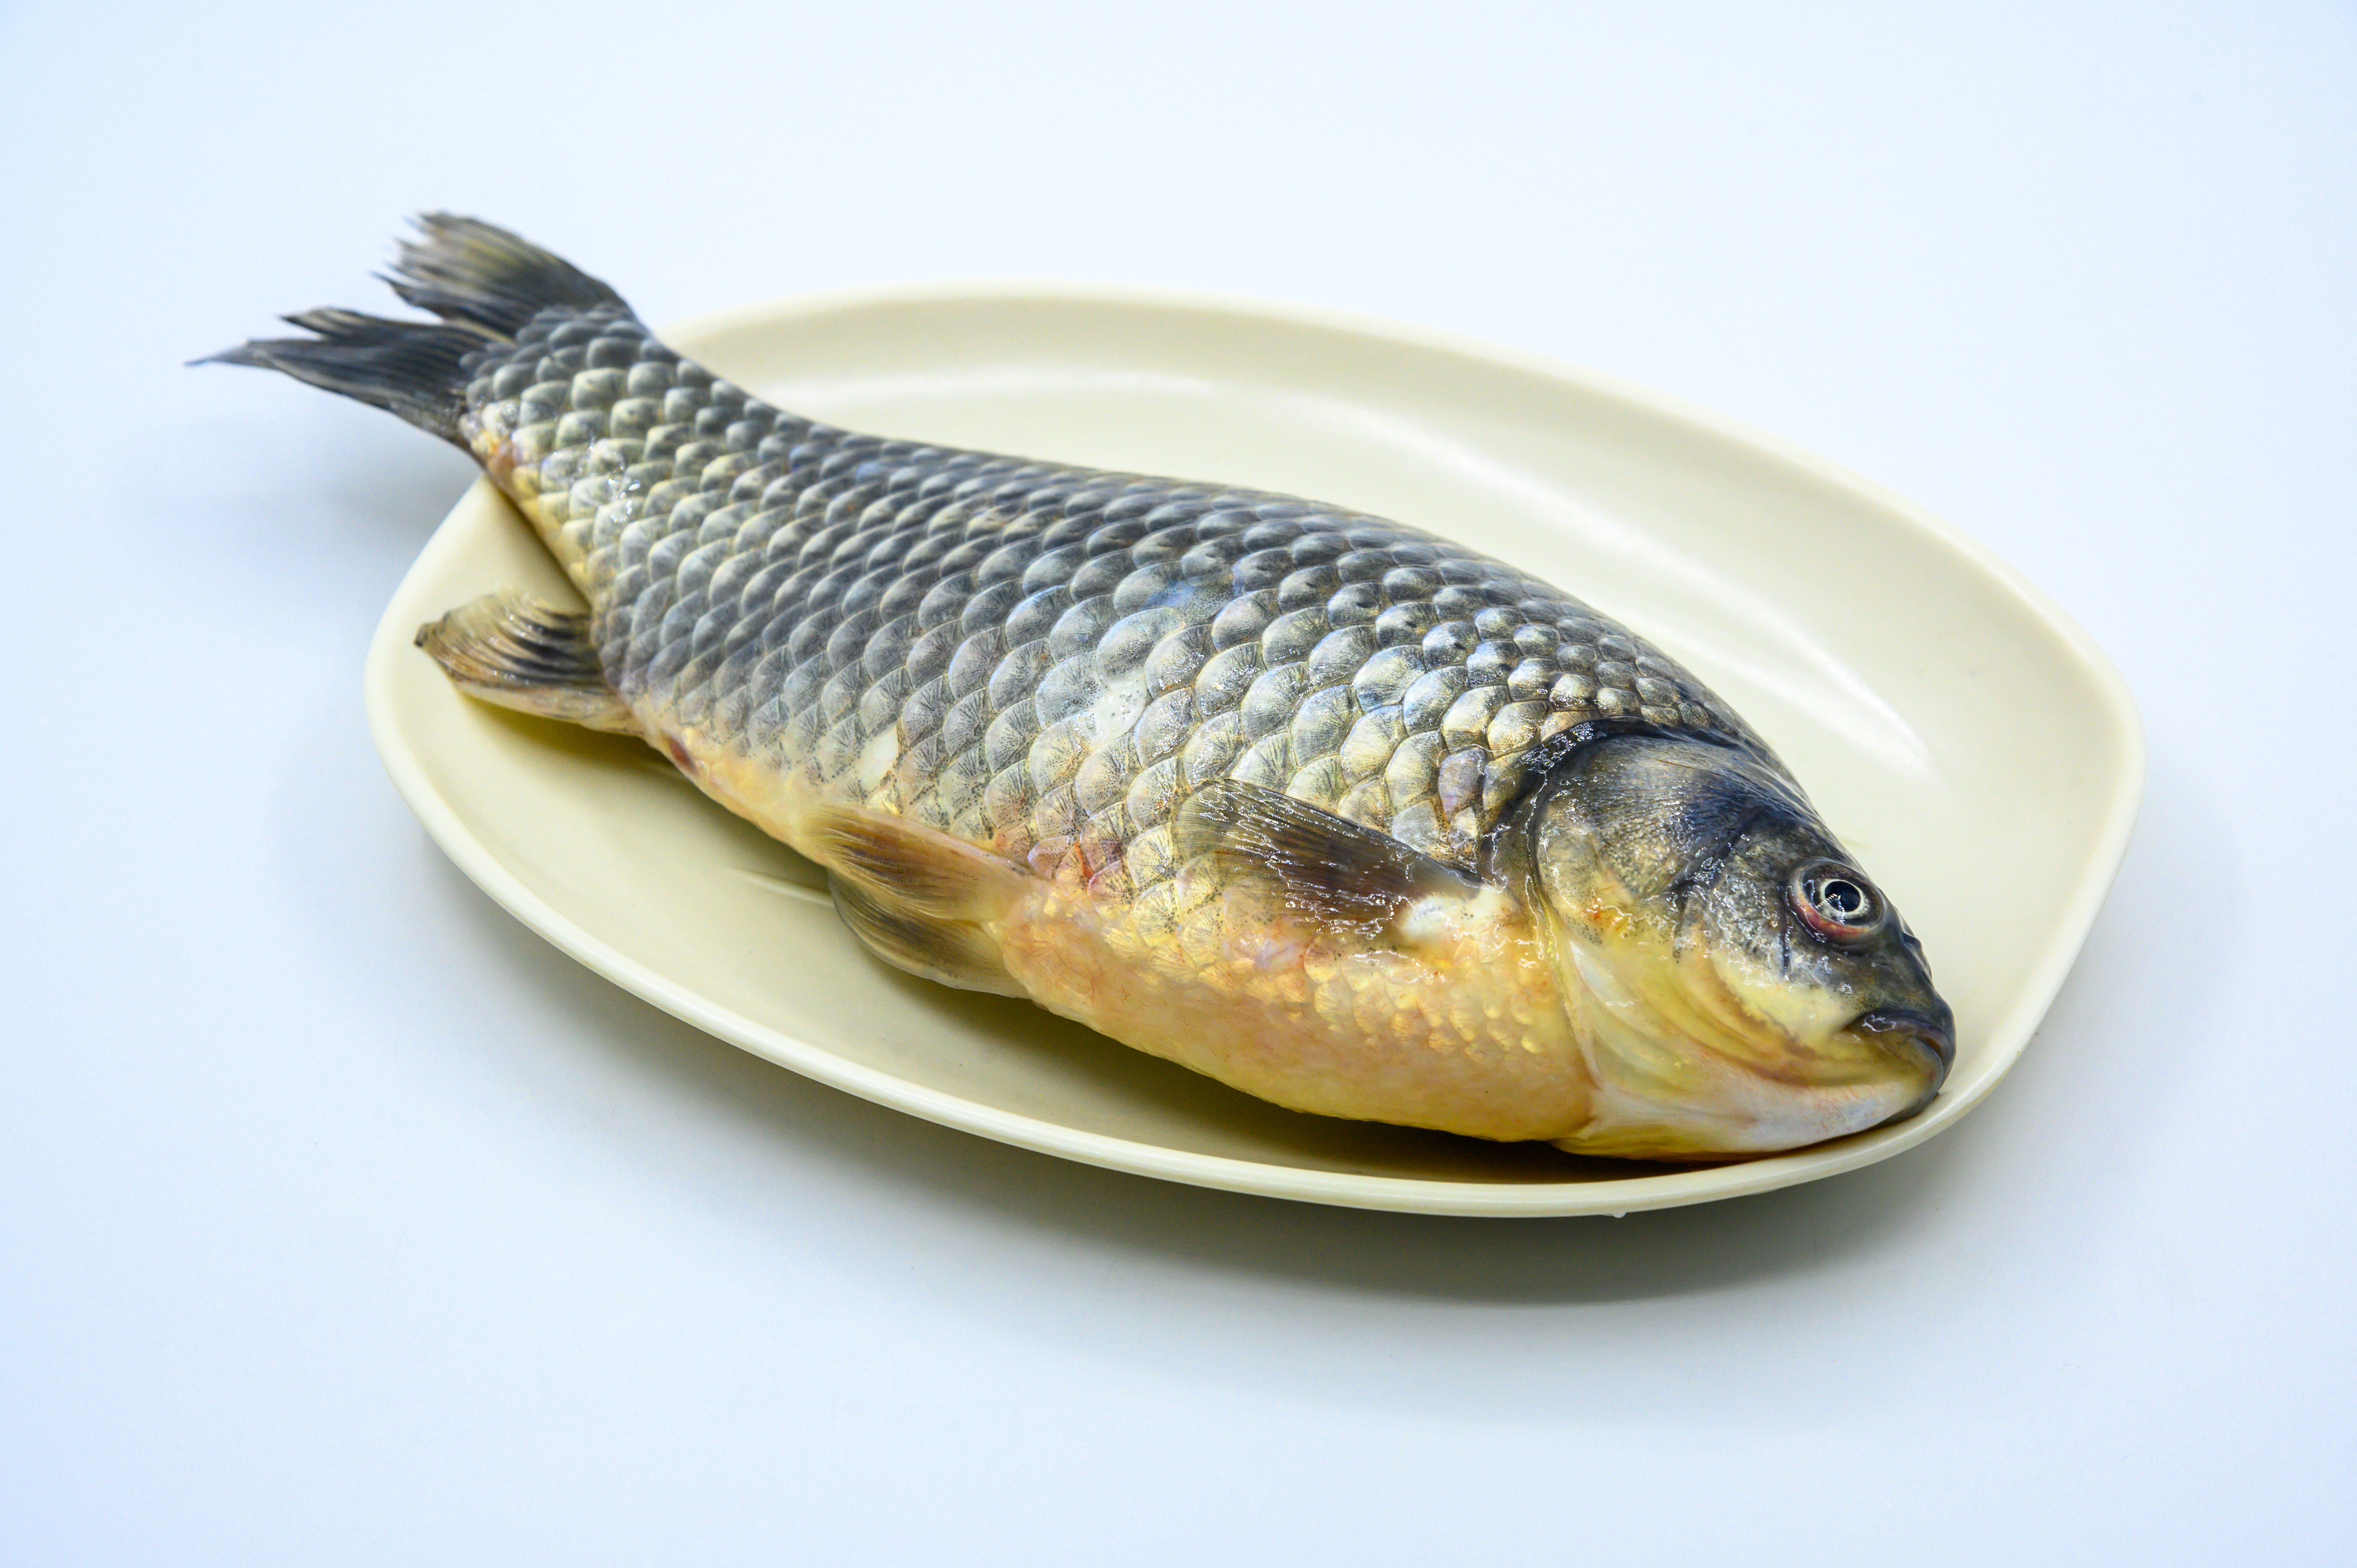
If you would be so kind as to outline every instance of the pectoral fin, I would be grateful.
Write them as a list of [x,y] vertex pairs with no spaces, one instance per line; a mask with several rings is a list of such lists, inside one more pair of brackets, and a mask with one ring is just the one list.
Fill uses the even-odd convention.
[[831,808],[814,820],[804,852],[828,867],[836,908],[847,926],[874,954],[904,971],[955,987],[1020,996],[1027,993],[1008,974],[987,924],[1007,911],[1030,877],[1021,866],[952,836],[889,813],[857,808]]
[[419,628],[415,644],[433,657],[459,689],[479,699],[512,709],[608,731],[639,734],[639,725],[604,677],[585,613],[564,610],[512,590],[482,596]]
[[1235,779],[1216,779],[1200,786],[1179,808],[1173,823],[1173,844],[1182,859],[1210,856],[1231,885],[1260,886],[1285,908],[1320,925],[1352,926],[1373,937],[1417,900],[1432,897],[1469,898],[1483,888],[1479,881],[1383,833],[1275,790]]

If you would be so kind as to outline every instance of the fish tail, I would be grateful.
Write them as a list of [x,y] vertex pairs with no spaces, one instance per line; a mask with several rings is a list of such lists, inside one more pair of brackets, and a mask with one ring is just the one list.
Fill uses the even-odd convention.
[[491,343],[482,333],[458,327],[390,320],[334,308],[289,315],[283,319],[317,335],[313,338],[251,341],[194,362],[242,365],[279,371],[299,381],[392,412],[407,421],[464,447],[460,428],[467,358]]
[[471,219],[434,212],[415,220],[421,238],[402,242],[389,284],[404,301],[440,318],[435,323],[393,320],[330,307],[283,317],[314,337],[251,341],[199,360],[276,370],[305,382],[389,411],[464,448],[468,445],[459,427],[470,371],[492,349],[513,338],[544,311],[628,308],[611,287],[505,230]]
[[386,280],[404,302],[455,324],[473,326],[500,338],[511,338],[544,309],[567,306],[582,310],[625,305],[620,296],[607,285],[510,231],[477,220],[444,213],[430,213],[414,220],[423,239],[402,242],[393,277]]

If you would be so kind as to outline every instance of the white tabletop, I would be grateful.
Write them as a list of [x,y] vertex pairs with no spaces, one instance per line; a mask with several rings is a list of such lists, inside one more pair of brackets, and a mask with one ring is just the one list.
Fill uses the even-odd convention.
[[[402,6],[10,7],[0,14],[9,757],[0,1137],[0,1559],[12,1563],[625,1563],[2326,1562],[2350,1550],[2352,1416],[2351,532],[2357,524],[2357,26],[2344,6],[2129,9],[1618,7],[546,6],[435,0]],[[504,916],[441,859],[387,785],[361,725],[358,668],[376,612],[470,467],[395,420],[255,374],[178,368],[299,306],[386,303],[370,280],[402,215],[425,206],[482,213],[614,279],[651,319],[837,285],[1006,274],[1181,286],[1309,303],[1457,330],[1627,376],[1796,439],[1925,503],[2020,566],[2111,651],[2143,703],[2153,758],[2144,822],[2086,953],[2018,1070],[1956,1132],[1885,1165],[1804,1189],[1619,1221],[1478,1222],[1344,1212],[1180,1188],[1021,1154],[871,1107],[710,1041],[584,972]]]

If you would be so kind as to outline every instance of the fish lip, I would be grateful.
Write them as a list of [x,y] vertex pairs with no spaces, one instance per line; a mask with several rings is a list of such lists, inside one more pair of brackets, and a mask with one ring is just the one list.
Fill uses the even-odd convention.
[[1915,1101],[1887,1120],[1900,1121],[1920,1112],[1936,1097],[1953,1066],[1954,1055],[1953,1017],[1943,1006],[1938,1014],[1910,1009],[1873,1009],[1860,1015],[1850,1026],[1854,1032],[1878,1036],[1902,1036],[1932,1058],[1933,1069],[1924,1090]]

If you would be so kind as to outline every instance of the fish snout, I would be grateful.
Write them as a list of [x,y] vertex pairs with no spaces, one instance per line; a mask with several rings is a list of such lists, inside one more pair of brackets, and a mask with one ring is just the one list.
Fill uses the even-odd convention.
[[1874,1009],[1860,1015],[1850,1026],[1851,1032],[1874,1043],[1923,1076],[1923,1086],[1916,1100],[1889,1119],[1895,1121],[1918,1113],[1936,1096],[1954,1061],[1954,1031],[1952,1012],[1943,1004],[1936,1011],[1892,1008]]

